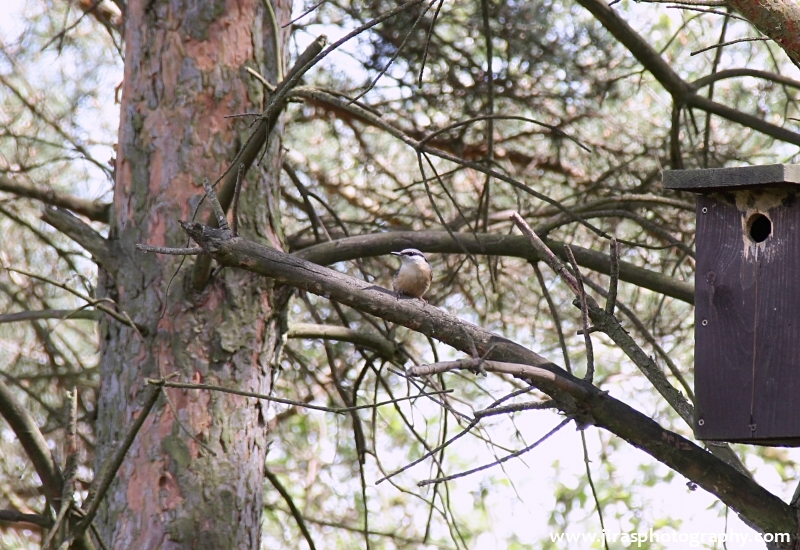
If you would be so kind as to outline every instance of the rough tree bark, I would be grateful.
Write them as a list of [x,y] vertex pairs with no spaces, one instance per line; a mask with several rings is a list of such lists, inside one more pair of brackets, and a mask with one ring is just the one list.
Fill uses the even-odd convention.
[[[188,285],[190,261],[178,272],[180,258],[139,253],[135,243],[174,244],[187,240],[177,220],[191,218],[202,194],[202,179],[214,180],[227,168],[247,134],[249,119],[224,119],[228,115],[263,109],[266,100],[260,84],[244,68],[252,67],[274,83],[279,77],[275,30],[290,19],[290,1],[278,0],[272,16],[262,0],[187,2],[177,0],[133,0],[127,3],[125,67],[116,166],[116,183],[109,239],[115,265],[101,276],[100,292],[112,297],[143,331],[142,335],[118,323],[104,323],[97,429],[98,465],[110,454],[140,410],[145,378],[177,373],[176,379],[202,381],[268,394],[280,312],[267,280],[241,270],[224,270],[200,292]],[[162,396],[139,434],[106,498],[97,520],[102,536],[115,548],[259,548],[266,425],[258,402],[233,395],[168,389],[169,403]],[[259,241],[280,247],[275,199],[279,172],[279,127],[271,135],[261,166],[251,168],[242,189],[241,232]],[[288,31],[280,31],[277,44],[285,44]],[[207,216],[207,202],[200,213]]]
[[778,43],[796,64],[800,62],[800,7],[794,0],[727,0],[728,4],[751,22],[755,28]]

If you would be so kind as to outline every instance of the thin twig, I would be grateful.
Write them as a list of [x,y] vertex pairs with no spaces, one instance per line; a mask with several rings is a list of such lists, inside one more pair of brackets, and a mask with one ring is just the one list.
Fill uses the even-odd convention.
[[[276,86],[267,81],[265,77],[253,69],[249,67],[245,67],[245,70],[257,79],[269,92],[275,92]],[[253,114],[260,117],[262,113],[258,112]],[[249,116],[249,113],[244,115],[229,115],[232,116]]]
[[95,539],[101,548],[101,550],[110,550],[109,545],[105,543],[105,542],[101,536],[98,529],[93,522],[90,527],[91,531],[95,538]]
[[546,382],[551,384],[575,397],[583,398],[587,395],[587,391],[584,387],[549,370],[525,364],[483,360],[479,359],[460,359],[460,360],[440,362],[434,364],[414,366],[407,370],[408,376],[422,376],[441,373],[453,370],[475,370],[479,362],[486,371],[513,375],[527,379]]
[[275,474],[271,472],[269,468],[264,467],[264,475],[283,498],[289,508],[291,514],[298,526],[302,534],[309,546],[309,550],[316,550],[315,544],[310,532],[307,527],[302,513],[297,507],[288,491]]
[[364,516],[362,533],[365,543],[365,549],[370,550],[371,548],[369,533],[369,519],[370,515],[368,505],[367,484],[364,465],[362,462],[359,467],[360,480],[363,512],[363,518]]
[[[77,4],[83,13],[77,20],[57,33],[42,47],[40,51],[44,51],[52,44],[57,41],[59,42],[57,49],[60,54],[63,47],[63,43],[65,38],[68,33],[82,23],[84,19],[93,14],[102,3],[106,0],[95,0],[89,7],[82,4]],[[119,21],[115,24],[112,23],[112,17],[107,12],[99,11],[93,15],[101,22],[108,27],[120,31]]]
[[215,391],[259,399],[309,409],[338,414],[344,414],[353,411],[376,408],[401,401],[410,400],[428,396],[452,393],[453,389],[435,391],[397,398],[372,404],[367,404],[348,407],[330,407],[315,405],[301,401],[282,398],[209,384],[199,384],[175,382],[147,378],[144,383],[151,385],[187,389]]
[[[376,536],[388,538],[392,540],[392,544],[396,546],[396,542],[404,542],[408,548],[434,548],[442,550],[449,550],[453,547],[425,539],[404,537],[400,535],[396,527],[383,531],[372,529],[368,532],[372,536]],[[361,526],[348,525],[347,519],[337,519],[332,515],[326,516],[327,519],[314,518],[306,514],[303,519],[308,523],[350,532],[362,533],[363,529]],[[277,505],[269,504],[265,504],[265,508],[278,511],[290,515],[289,511]],[[343,510],[343,514],[347,514],[350,510]],[[436,510],[443,514],[441,510]]]
[[143,244],[136,244],[135,248],[140,251],[144,252],[171,255],[178,255],[182,256],[204,254],[203,248],[193,247],[178,248],[154,246]]
[[381,356],[390,361],[395,360],[400,356],[400,350],[395,342],[379,334],[365,331],[359,331],[341,326],[333,325],[323,325],[302,323],[287,325],[284,333],[287,339],[312,339],[333,340],[353,343],[359,348],[368,348],[377,351]]
[[559,343],[564,361],[564,365],[567,371],[572,375],[572,368],[560,317],[557,308],[547,287],[541,269],[539,269],[538,262],[532,261],[530,262],[536,276],[544,297],[546,301],[557,332]]
[[418,81],[418,85],[421,89],[423,82],[423,75],[426,62],[428,56],[431,39],[434,27],[439,15],[444,2],[444,0],[439,0],[439,1],[430,25],[427,32],[426,37],[422,60],[420,66]]
[[619,278],[619,245],[615,237],[611,239],[610,246],[610,277],[608,294],[605,308],[606,313],[613,316],[616,302]]
[[489,408],[477,411],[474,414],[475,418],[479,418],[482,419],[489,416],[494,416],[503,414],[507,414],[529,410],[537,410],[557,408],[559,406],[552,400],[548,400],[543,402],[537,401],[532,401],[508,405],[506,406]]
[[[167,404],[172,414],[174,421],[182,431],[202,449],[213,457],[217,457],[217,453],[208,444],[203,441],[188,428],[181,419],[177,408],[173,403],[165,388],[162,387],[161,389]],[[158,367],[159,373],[164,380],[166,377],[164,371],[163,365],[159,362]],[[177,376],[178,372],[174,372],[169,376]]]
[[[711,146],[712,114],[707,112],[705,119],[703,135],[702,159],[702,168],[709,168],[709,159]],[[723,52],[723,47],[718,47],[715,53],[711,69],[711,74],[716,73],[722,60]],[[718,42],[719,46],[724,43],[730,20],[730,17],[724,17]],[[714,99],[715,85],[713,81],[708,87],[707,97],[710,101]],[[727,10],[728,13],[732,12],[730,7]]]
[[[472,417],[460,412],[452,407],[452,406],[443,400],[439,400],[434,396],[430,396],[427,398],[455,416],[467,422],[471,421]],[[425,386],[435,387],[431,380],[425,380],[423,385],[422,384],[405,373],[395,369],[389,369],[389,372],[406,379],[408,382],[421,392]]]
[[561,260],[555,256],[555,255],[530,227],[518,213],[514,212],[510,217],[515,224],[528,239],[535,249],[549,266],[562,278],[576,297],[579,297],[581,293],[580,288],[576,279],[569,271]]
[[436,484],[467,476],[503,463],[511,459],[521,455],[533,449],[553,435],[570,421],[570,418],[566,418],[554,428],[537,441],[525,448],[510,454],[502,458],[492,462],[470,470],[456,474],[439,478],[420,481],[417,485],[421,487],[432,484]]
[[423,461],[468,433],[479,423],[479,419],[473,419],[464,429],[435,448],[425,453],[417,459],[397,470],[376,481],[375,485],[377,485],[407,470]]
[[238,235],[239,223],[238,217],[239,205],[239,200],[240,196],[245,165],[241,162],[237,173],[237,178],[234,191],[234,195],[232,205],[232,231],[234,236]]
[[436,203],[429,183],[429,179],[425,170],[423,162],[424,157],[428,164],[432,169],[443,190],[454,206],[461,217],[466,220],[461,208],[439,175],[433,163],[426,153],[417,151],[417,157],[419,169],[423,179],[423,186],[426,192],[430,204],[436,214],[439,221],[457,245],[461,248],[463,252],[478,269],[478,263],[476,259],[456,237],[454,232],[446,221],[443,214]]
[[[225,231],[230,229],[229,225],[228,225],[225,213],[212,186],[206,177],[203,181],[203,187],[209,200],[209,202],[215,215],[219,229]],[[237,182],[239,177],[240,172],[237,172]]]
[[119,306],[112,300],[106,297],[99,299],[95,299],[53,279],[17,268],[6,267],[7,270],[40,280],[69,292],[85,301],[90,305],[104,312],[119,321],[131,327],[141,335],[143,331],[135,325],[125,311],[119,313],[102,304],[109,303],[117,307]]
[[292,25],[312,12],[325,3],[326,0],[322,0],[315,4],[304,12],[298,16],[282,26],[281,28],[285,28]]
[[[715,48],[720,48],[742,42],[763,41],[768,41],[772,38],[764,37],[753,37],[751,38],[742,38],[722,43],[716,44],[697,50],[691,52],[689,56],[693,56]],[[736,16],[730,15],[734,18]]]
[[[584,456],[584,460],[587,478],[589,484],[594,498],[602,532],[605,532],[605,527],[601,504],[595,487],[591,473],[589,456],[586,442],[585,431],[581,430],[580,432]],[[603,537],[603,540],[606,550],[609,550],[607,539],[607,537]]]
[[[673,6],[667,6],[667,9],[678,9],[703,13],[706,13],[729,17],[742,21],[749,22],[747,19],[736,15],[716,10],[710,9],[706,9],[696,8],[678,5]],[[705,49],[709,49],[720,46],[719,45],[715,45]]]
[[532,385],[527,386],[514,391],[506,395],[492,403],[490,407],[493,410],[499,406],[502,403],[508,400],[523,394],[528,393],[533,390],[537,389],[535,385],[531,384]]
[[324,233],[325,237],[329,242],[333,240],[323,222],[312,205],[310,199],[310,194],[306,186],[302,183],[293,166],[284,158],[282,162],[282,167],[300,194],[306,207],[306,212],[317,242],[321,241],[320,231]]
[[579,286],[580,292],[579,296],[584,339],[586,351],[587,366],[584,380],[590,383],[592,382],[594,373],[594,361],[593,348],[591,340],[591,334],[589,322],[589,315],[586,292],[581,273],[570,246],[565,244],[564,249],[572,267]]
[[[323,346],[330,369],[331,379],[338,395],[346,407],[352,407],[355,403],[357,398],[357,394],[351,395],[347,390],[342,382],[342,378],[346,373],[347,366],[344,367],[342,374],[340,374],[336,364],[336,356],[329,341],[323,341]],[[349,409],[349,413],[352,423],[354,439],[360,470],[365,463],[367,450],[362,421],[356,409]],[[323,320],[321,316],[309,298],[307,292],[301,291],[300,295],[305,304],[307,309],[317,323],[322,324]]]

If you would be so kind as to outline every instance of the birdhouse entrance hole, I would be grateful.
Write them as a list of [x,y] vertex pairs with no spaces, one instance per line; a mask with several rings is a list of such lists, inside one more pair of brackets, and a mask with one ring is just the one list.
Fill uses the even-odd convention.
[[747,222],[748,233],[751,239],[756,243],[764,242],[772,234],[772,221],[766,216],[764,214],[756,213],[749,218]]

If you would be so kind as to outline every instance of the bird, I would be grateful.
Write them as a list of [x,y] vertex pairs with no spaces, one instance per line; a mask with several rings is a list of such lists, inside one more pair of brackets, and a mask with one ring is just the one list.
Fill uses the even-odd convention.
[[411,297],[421,299],[431,285],[432,277],[432,270],[428,261],[422,252],[416,249],[411,248],[396,252],[391,252],[391,254],[399,257],[402,262],[397,272],[393,275],[392,288],[397,294]]

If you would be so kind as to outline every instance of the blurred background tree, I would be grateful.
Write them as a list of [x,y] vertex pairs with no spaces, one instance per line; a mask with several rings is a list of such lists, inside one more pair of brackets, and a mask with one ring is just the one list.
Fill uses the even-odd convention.
[[[200,6],[148,2],[20,1],[0,28],[0,255],[0,380],[36,422],[58,464],[77,463],[71,494],[84,504],[99,464],[112,454],[150,395],[143,380],[179,371],[178,382],[208,382],[292,400],[298,404],[281,404],[188,389],[166,389],[157,402],[102,504],[94,544],[191,547],[209,530],[215,547],[309,547],[431,548],[565,547],[549,539],[548,532],[687,530],[691,509],[721,520],[706,532],[727,529],[726,503],[686,488],[684,478],[602,428],[563,429],[525,456],[458,480],[417,488],[416,483],[481,466],[533,443],[564,420],[555,410],[530,410],[487,418],[433,458],[376,486],[376,482],[466,429],[474,412],[527,385],[502,376],[441,375],[431,382],[452,395],[403,401],[342,415],[307,409],[302,403],[332,407],[377,403],[419,393],[403,368],[462,356],[444,344],[324,298],[265,284],[229,268],[199,281],[194,259],[156,258],[133,249],[136,242],[183,247],[186,241],[176,220],[190,218],[202,195],[201,179],[236,173],[235,154],[248,143],[254,117],[237,116],[264,110],[288,67],[323,33],[333,42],[355,29],[364,29],[309,69],[270,132],[269,147],[247,174],[240,216],[245,237],[314,259],[314,245],[338,239],[354,248],[318,261],[386,288],[397,263],[387,252],[413,246],[426,252],[435,272],[428,303],[530,348],[582,376],[587,364],[580,316],[564,283],[525,252],[465,253],[449,233],[510,235],[515,210],[549,243],[566,242],[607,257],[609,234],[621,241],[621,260],[643,269],[620,283],[618,317],[674,385],[691,398],[694,198],[661,189],[662,170],[797,161],[797,43],[776,34],[798,20],[791,4],[776,2],[774,14],[750,13],[759,6],[741,2],[642,3],[593,1],[341,3],[258,5],[246,25],[238,20],[246,10],[221,2]],[[5,511],[1,545],[24,548],[67,539],[82,518],[53,530],[60,506],[10,424],[3,424],[0,505]],[[594,385],[691,440],[691,428],[609,338],[596,336]],[[738,446],[734,451],[760,484],[788,502],[796,484],[795,454],[792,450]],[[608,288],[607,273],[578,256],[588,283]],[[224,497],[250,490],[264,463],[263,498]],[[255,515],[242,538],[216,531]],[[249,486],[232,483],[249,448]],[[547,395],[535,390],[514,401],[539,400],[547,409]],[[68,391],[77,388],[76,416],[70,421]],[[152,495],[139,516],[132,494]],[[423,141],[438,153],[422,154],[408,144]],[[190,510],[204,505],[215,522]],[[244,24],[250,40],[234,41]]]

